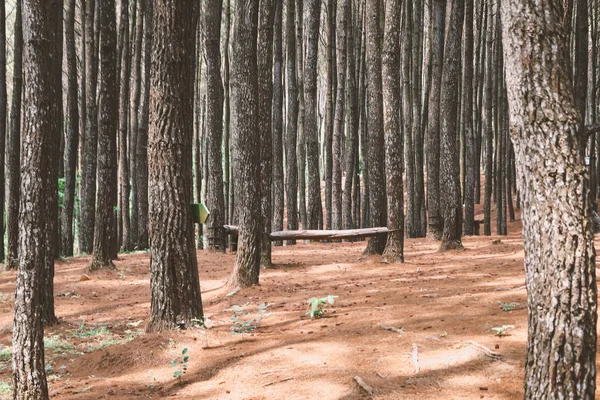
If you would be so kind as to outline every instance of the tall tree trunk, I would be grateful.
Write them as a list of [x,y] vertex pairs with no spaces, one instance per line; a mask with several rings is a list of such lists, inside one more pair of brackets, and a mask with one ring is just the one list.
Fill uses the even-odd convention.
[[148,163],[147,149],[149,120],[149,105],[151,81],[150,77],[151,71],[151,60],[153,36],[153,2],[148,0],[145,2],[144,19],[144,80],[142,84],[144,89],[138,118],[140,119],[136,148],[137,153],[136,160],[138,203],[138,248],[143,249],[148,248],[149,241],[148,236]]
[[[367,133],[369,142],[368,151],[369,185],[369,214],[371,227],[385,226],[387,222],[387,208],[384,163],[382,156],[384,149],[383,105],[382,88],[381,61],[381,39],[379,18],[381,13],[380,8],[381,4],[379,0],[367,0],[366,5],[366,68],[368,84],[366,93],[369,118],[367,128]],[[383,254],[386,242],[386,235],[381,235],[369,239],[365,254]]]
[[207,139],[206,148],[209,166],[207,178],[207,205],[211,213],[207,224],[208,235],[216,238],[216,240],[208,240],[209,250],[216,251],[219,244],[221,252],[225,250],[224,244],[220,239],[224,240],[224,234],[222,227],[225,222],[225,203],[223,189],[222,142],[223,112],[223,90],[220,67],[220,32],[222,8],[223,4],[222,0],[210,0],[205,3],[204,10],[204,46],[206,65],[206,119]]
[[224,188],[225,216],[225,222],[232,223],[233,206],[232,195],[233,197],[232,182],[230,175],[230,107],[229,84],[230,65],[229,62],[229,46],[231,9],[230,0],[225,0],[225,11],[223,17],[223,44],[221,52],[223,60],[222,71],[224,93],[223,116],[223,148],[224,152],[223,156]]
[[456,101],[459,91],[461,46],[462,30],[464,19],[464,3],[455,1],[451,5],[444,58],[445,60],[442,75],[442,83],[440,105],[440,143],[441,151],[440,158],[441,173],[440,180],[445,183],[442,187],[442,211],[444,226],[440,250],[462,248],[461,236],[462,230],[462,208],[460,188],[460,177],[459,154],[457,146],[456,134],[458,125],[458,119]]
[[299,101],[298,110],[297,133],[297,156],[298,186],[298,206],[301,224],[303,229],[307,229],[308,224],[306,202],[306,146],[305,123],[304,68],[305,41],[304,38],[304,25],[303,16],[304,12],[303,0],[296,0],[296,16],[295,14],[296,40],[297,84]]
[[273,78],[272,74],[273,60],[273,22],[275,7],[272,0],[260,0],[257,56],[258,80],[258,127],[260,138],[260,172],[261,232],[261,266],[266,267],[271,267],[271,242],[268,235],[271,231],[271,216],[272,200],[271,196],[272,176],[272,110]]
[[73,217],[75,198],[76,170],[77,170],[77,152],[79,141],[79,121],[78,98],[77,66],[75,36],[75,0],[67,0],[65,10],[65,23],[64,23],[68,87],[67,90],[67,121],[64,159],[65,171],[65,181],[63,203],[61,218],[61,222],[62,226],[61,231],[61,254],[68,257],[73,255],[73,245],[74,241],[73,230]]
[[[333,159],[333,144],[335,108],[334,101],[336,101],[337,92],[334,99],[334,69],[339,70],[334,67],[336,50],[336,41],[335,36],[337,31],[336,24],[336,13],[335,4],[336,0],[328,0],[326,4],[326,14],[327,18],[325,22],[326,26],[325,29],[327,38],[326,55],[326,78],[325,113],[323,155],[325,165],[324,168],[325,193],[326,227],[332,229],[332,196],[333,164],[336,162]],[[340,205],[340,226],[341,224],[341,203]]]
[[139,124],[140,120],[139,115],[141,95],[142,70],[141,59],[142,53],[144,16],[144,2],[149,0],[136,0],[135,34],[133,46],[133,63],[131,69],[131,79],[132,83],[131,102],[129,112],[129,124],[131,132],[129,146],[130,168],[131,196],[130,240],[132,248],[140,248],[139,243],[139,233],[138,229],[139,219],[139,210],[138,205],[139,199],[137,181],[137,145],[139,130]]
[[28,211],[19,214],[19,263],[15,295],[12,360],[13,368],[13,399],[49,399],[44,364],[44,331],[42,323],[46,253],[53,255],[53,249],[47,248],[47,197],[48,169],[53,169],[51,164],[59,158],[47,152],[51,142],[59,142],[60,107],[56,103],[61,91],[61,78],[55,72],[61,71],[62,27],[62,5],[60,1],[24,0],[23,5],[24,63],[26,80],[24,117],[22,175],[20,194],[21,209]]
[[119,214],[119,227],[121,231],[121,239],[118,245],[125,251],[131,250],[130,230],[129,207],[130,190],[129,179],[128,145],[129,119],[128,113],[130,104],[130,66],[131,60],[129,52],[129,0],[121,0],[121,31],[120,38],[122,50],[119,56],[121,61],[120,65],[119,120],[119,133],[118,137],[119,141],[119,174],[120,198],[118,216]]
[[117,195],[114,184],[117,180],[116,159],[116,138],[118,126],[116,116],[118,112],[117,63],[117,55],[115,5],[115,0],[102,0],[99,10],[99,29],[101,33],[100,53],[99,104],[98,115],[99,119],[97,180],[98,190],[95,224],[93,254],[88,268],[93,271],[102,268],[114,268],[112,261],[112,247],[115,234],[115,208],[117,204]]
[[415,46],[412,40],[416,40],[413,27],[413,2],[407,1],[404,4],[403,22],[404,30],[402,49],[402,89],[403,93],[402,102],[402,116],[405,134],[406,186],[407,195],[406,208],[406,232],[408,238],[414,238],[418,236],[418,232],[416,216],[417,216],[415,201],[416,196],[415,185],[415,145],[414,141],[413,100],[414,93],[412,87],[414,84],[411,72],[412,60],[412,51]]
[[440,193],[440,102],[442,82],[442,73],[444,57],[444,46],[446,11],[446,1],[440,0],[435,0],[433,4],[432,27],[432,73],[431,88],[429,103],[427,159],[427,185],[428,225],[429,237],[435,240],[440,240],[442,235],[443,227],[443,218],[441,214]]
[[86,96],[86,127],[83,142],[82,160],[81,203],[79,234],[79,253],[91,253],[93,248],[93,241],[95,225],[97,170],[98,131],[97,110],[97,84],[98,66],[96,33],[94,28],[96,17],[96,0],[86,0],[85,9],[85,30],[84,34],[85,48],[86,80],[85,84]]
[[13,90],[10,114],[10,126],[8,140],[8,145],[6,150],[7,158],[7,244],[6,264],[7,269],[17,269],[19,263],[18,254],[19,228],[18,223],[20,199],[19,195],[20,179],[21,130],[21,113],[22,97],[23,75],[23,42],[22,19],[22,0],[17,0],[15,12],[13,62]]
[[148,143],[149,187],[149,222],[151,261],[151,318],[147,330],[152,331],[190,327],[194,321],[203,317],[194,235],[194,227],[190,207],[193,191],[192,168],[193,112],[195,61],[196,27],[200,4],[192,0],[156,0],[154,10],[154,38],[152,49],[150,130]]
[[[326,226],[330,229],[338,230],[343,228],[342,222],[343,218],[342,199],[342,140],[345,130],[346,92],[347,46],[348,20],[350,16],[350,4],[351,0],[339,0],[337,5],[336,20],[336,44],[337,80],[336,101],[332,143],[332,173],[331,206],[330,210],[331,218],[331,225]],[[352,170],[347,171],[346,180],[352,183]],[[350,187],[350,202],[351,200],[351,185]]]
[[493,103],[492,99],[493,87],[493,60],[494,28],[493,17],[494,13],[493,2],[489,0],[487,10],[486,54],[485,76],[485,143],[486,147],[485,156],[485,182],[484,205],[484,235],[491,235],[491,209],[493,156],[493,148],[492,144],[493,136]]
[[233,149],[233,165],[237,206],[240,222],[240,230],[236,260],[230,282],[232,286],[246,287],[258,284],[260,268],[260,222],[256,216],[256,210],[260,209],[260,151],[256,144],[260,142],[258,119],[258,93],[257,48],[258,0],[236,0],[235,20],[232,36],[232,72],[231,81]]
[[[272,155],[272,167],[273,185],[272,189],[273,207],[271,231],[283,231],[284,209],[285,205],[284,200],[285,195],[284,184],[283,133],[283,97],[284,93],[282,75],[283,52],[282,37],[283,7],[283,1],[277,1],[275,6],[276,8],[274,20],[273,71],[273,95],[272,114],[273,132]],[[277,241],[272,244],[277,247],[282,245],[282,241]]]
[[465,133],[465,179],[464,196],[465,214],[463,228],[464,235],[473,235],[474,213],[474,203],[475,180],[479,178],[475,173],[474,163],[476,154],[475,149],[475,138],[473,126],[473,81],[474,77],[473,72],[474,43],[473,28],[473,0],[465,0],[464,55],[464,72],[462,92],[463,100],[462,113],[462,117]]
[[384,107],[385,157],[387,204],[388,208],[387,225],[389,231],[383,258],[386,262],[396,263],[404,261],[403,249],[404,245],[404,207],[403,184],[403,132],[401,128],[400,113],[400,72],[398,66],[400,59],[401,4],[400,0],[393,0],[386,3],[385,16],[385,27],[382,58],[383,95]]
[[582,155],[580,124],[581,119],[571,84],[567,55],[568,47],[557,1],[548,2],[538,0],[501,2],[503,40],[510,113],[510,130],[515,150],[519,191],[521,198],[529,320],[527,360],[525,366],[525,399],[557,399],[562,398],[593,399],[595,395],[596,369],[595,364],[596,348],[597,298],[595,254],[586,185],[587,174]]
[[7,121],[7,98],[6,75],[6,15],[5,3],[0,4],[0,182],[4,182],[0,187],[0,263],[5,261],[5,242],[4,240],[5,226],[5,156],[7,132],[6,119]]
[[[287,230],[298,230],[298,177],[297,150],[298,116],[298,97],[296,47],[295,24],[295,0],[286,0],[286,19],[285,23],[286,29],[286,75],[287,97],[286,122],[286,192],[287,218]],[[288,240],[287,244],[292,245],[297,242],[294,240]]]

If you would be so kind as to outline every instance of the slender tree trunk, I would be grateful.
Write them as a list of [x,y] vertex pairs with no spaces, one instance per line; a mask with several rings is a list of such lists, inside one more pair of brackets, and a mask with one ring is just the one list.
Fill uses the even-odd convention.
[[[295,21],[295,0],[286,0],[286,19],[285,23],[286,29],[286,75],[287,97],[286,122],[286,194],[287,216],[287,230],[298,230],[298,182],[297,145],[298,123],[298,97],[296,48]],[[294,240],[288,240],[286,245],[292,245],[297,242]]]
[[[331,206],[330,210],[331,218],[331,225],[328,225],[328,229],[338,230],[343,229],[342,220],[343,220],[342,197],[342,139],[345,131],[346,91],[346,84],[347,78],[346,74],[347,58],[346,52],[347,44],[348,21],[350,14],[350,4],[351,0],[339,0],[337,5],[336,20],[336,44],[337,80],[336,101],[332,143],[332,175]],[[346,176],[346,180],[352,183],[352,171],[350,170]],[[350,187],[350,202],[351,200],[351,185]]]
[[18,253],[19,228],[18,224],[20,199],[19,195],[20,179],[21,130],[21,113],[23,74],[23,42],[22,19],[22,0],[17,0],[15,12],[13,61],[13,90],[10,117],[10,126],[8,140],[8,145],[6,150],[7,160],[7,244],[6,264],[7,269],[17,269],[19,264]]
[[[272,155],[273,160],[272,165],[273,186],[272,189],[273,207],[271,231],[283,231],[284,207],[285,207],[284,200],[285,195],[284,184],[283,135],[283,91],[282,68],[283,50],[282,41],[283,1],[277,1],[275,6],[276,8],[274,20],[273,71],[273,93],[272,116],[273,132]],[[282,241],[275,241],[272,246],[282,246]]]
[[[333,165],[335,161],[333,158],[334,123],[337,92],[334,99],[334,74],[334,69],[339,72],[338,68],[334,68],[336,53],[336,41],[335,36],[337,31],[336,26],[336,17],[335,0],[328,0],[326,4],[326,16],[325,27],[327,39],[326,54],[325,113],[323,154],[324,162],[325,199],[326,221],[327,230],[332,228],[332,195]],[[340,207],[340,222],[341,220],[341,205]]]
[[86,78],[85,86],[86,92],[86,127],[84,135],[82,157],[81,207],[79,233],[79,253],[91,253],[93,248],[93,241],[95,225],[97,170],[98,131],[97,110],[97,84],[98,66],[96,34],[94,27],[97,16],[95,12],[97,0],[86,0],[85,9],[85,30],[84,34],[85,48]]
[[404,30],[402,49],[402,89],[403,93],[402,102],[402,117],[404,126],[406,146],[405,147],[407,200],[406,201],[406,230],[408,239],[417,237],[417,229],[415,197],[415,148],[414,141],[413,110],[412,106],[414,93],[412,89],[413,84],[411,71],[412,61],[413,40],[415,40],[413,25],[413,2],[407,1],[404,4],[403,22]]
[[0,187],[0,263],[4,262],[5,256],[5,241],[4,239],[5,227],[5,156],[7,132],[6,119],[7,121],[7,98],[6,75],[6,15],[5,2],[0,5],[0,96],[0,182],[4,182]]
[[298,99],[299,97],[297,129],[297,155],[298,185],[298,206],[300,219],[303,229],[307,229],[308,224],[306,202],[306,147],[305,124],[304,67],[305,42],[304,37],[304,24],[303,17],[304,11],[303,0],[296,0],[296,51],[297,73]]
[[225,0],[225,11],[223,15],[224,22],[223,25],[223,46],[221,52],[223,60],[222,71],[224,93],[223,116],[223,164],[224,182],[225,222],[232,222],[233,206],[232,195],[233,197],[232,182],[230,175],[230,107],[229,84],[229,48],[231,8],[230,0]]
[[102,0],[99,10],[99,22],[101,34],[100,52],[99,107],[98,111],[99,121],[98,144],[98,192],[95,222],[93,256],[88,268],[93,271],[102,268],[114,268],[111,251],[112,241],[115,234],[115,208],[117,204],[117,195],[114,185],[117,179],[116,168],[116,137],[118,126],[116,116],[118,112],[118,96],[116,63],[117,57],[115,9],[115,0]]
[[487,10],[487,26],[486,39],[487,43],[486,50],[485,83],[485,143],[486,147],[485,156],[485,182],[484,205],[484,235],[491,235],[491,206],[492,188],[493,150],[492,142],[493,138],[493,104],[492,100],[493,84],[493,45],[494,27],[493,18],[494,10],[492,1],[489,0]]
[[465,214],[463,232],[466,235],[473,235],[474,215],[474,196],[476,175],[474,166],[476,153],[475,150],[475,138],[473,126],[473,81],[474,77],[473,72],[474,43],[473,32],[473,0],[465,0],[464,55],[464,72],[462,92],[463,97],[462,118],[465,131],[465,176],[464,199]]
[[258,0],[237,0],[236,5],[236,15],[232,37],[232,70],[231,91],[232,105],[233,159],[237,204],[240,222],[240,230],[237,255],[233,273],[229,281],[232,286],[247,287],[258,284],[260,268],[260,222],[256,216],[256,210],[260,209],[260,152],[255,143],[260,143],[258,119],[258,93],[257,48]]
[[258,78],[258,126],[260,138],[260,176],[261,228],[261,266],[266,267],[271,267],[271,242],[268,236],[271,230],[272,197],[271,193],[272,181],[272,112],[273,78],[272,74],[273,66],[273,27],[275,6],[271,0],[260,0],[257,56]]
[[23,141],[22,177],[20,191],[21,209],[28,211],[19,214],[19,263],[15,295],[12,359],[13,371],[13,399],[21,400],[38,399],[44,400],[49,398],[44,365],[44,330],[42,325],[46,260],[48,251],[53,256],[53,249],[47,247],[47,197],[48,169],[53,169],[51,164],[59,158],[48,153],[48,147],[55,141],[58,148],[60,111],[57,101],[61,92],[61,78],[55,72],[61,71],[62,59],[62,5],[60,1],[25,0],[23,4],[24,70],[28,84],[24,91],[25,99]]
[[389,232],[383,258],[386,262],[395,263],[404,261],[403,249],[404,245],[404,207],[403,184],[403,132],[401,128],[400,113],[400,72],[398,66],[400,59],[401,4],[400,0],[395,0],[386,2],[385,17],[385,27],[382,58],[383,95],[384,109],[385,153],[386,183],[388,213],[387,218],[387,225]]
[[566,37],[557,2],[533,0],[519,1],[504,1],[501,7],[504,50],[511,121],[510,130],[515,149],[518,183],[521,200],[529,317],[528,352],[525,367],[525,399],[595,399],[597,298],[595,254],[586,185],[587,174],[582,155],[580,124],[581,119],[570,80]]
[[204,46],[206,65],[206,119],[207,139],[206,148],[209,166],[207,178],[207,195],[206,202],[211,214],[207,226],[209,236],[216,238],[208,241],[209,250],[216,251],[220,245],[220,250],[224,251],[224,234],[222,227],[225,222],[225,203],[223,189],[222,143],[223,111],[223,90],[220,67],[220,35],[221,17],[223,0],[211,0],[204,3]]
[[435,0],[433,3],[432,28],[433,33],[432,40],[432,89],[430,93],[428,125],[427,182],[428,225],[429,237],[435,240],[440,240],[442,235],[443,225],[443,219],[441,214],[440,195],[440,102],[442,82],[442,74],[444,55],[444,46],[446,11],[446,2],[442,0]]
[[445,183],[441,186],[442,204],[442,212],[444,224],[441,247],[442,251],[451,249],[462,248],[461,236],[462,230],[462,208],[460,188],[460,177],[459,154],[457,146],[456,134],[458,125],[458,119],[456,103],[458,96],[460,77],[461,40],[464,18],[464,3],[456,1],[452,3],[445,49],[440,104],[440,121],[441,173],[440,180]]
[[121,54],[117,55],[121,58],[120,68],[119,119],[119,182],[120,190],[119,215],[121,235],[121,239],[118,246],[125,251],[131,250],[130,230],[129,207],[130,190],[129,179],[128,145],[129,117],[128,113],[130,105],[130,72],[131,68],[130,63],[131,60],[129,52],[129,0],[121,0]]
[[[380,15],[380,0],[367,0],[366,5],[366,64],[368,84],[367,91],[368,114],[369,118],[367,127],[369,144],[368,153],[369,177],[369,211],[371,227],[385,226],[387,222],[387,210],[384,162],[382,156],[384,148],[383,106],[381,64],[381,39],[379,19]],[[385,235],[369,238],[365,254],[383,254],[386,242]]]

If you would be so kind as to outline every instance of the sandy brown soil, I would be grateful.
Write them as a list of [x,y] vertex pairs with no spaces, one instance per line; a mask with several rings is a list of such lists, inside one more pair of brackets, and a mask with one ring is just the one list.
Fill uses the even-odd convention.
[[[197,329],[159,334],[144,334],[149,314],[149,261],[147,253],[124,255],[116,263],[119,271],[104,271],[88,275],[92,279],[81,282],[89,258],[73,258],[58,263],[56,278],[56,308],[61,324],[46,329],[46,352],[50,390],[53,399],[133,399],[137,398],[218,399],[357,399],[370,398],[352,379],[358,375],[373,388],[375,399],[521,399],[527,326],[520,222],[510,223],[509,237],[465,237],[465,250],[438,254],[437,244],[424,239],[406,240],[406,264],[384,265],[377,257],[361,259],[365,243],[313,243],[272,249],[276,268],[261,271],[261,286],[226,296],[230,290],[224,286],[234,261],[234,256],[197,251],[205,314],[209,317],[209,330]],[[0,380],[10,383],[10,363],[5,355],[10,342],[15,272],[0,274]],[[232,335],[233,305],[247,305],[248,320],[263,302],[271,304],[256,331]],[[306,316],[308,298],[339,295],[324,318],[312,320]],[[173,376],[178,369],[169,365],[188,348],[187,370],[179,380]],[[514,325],[503,338],[495,335],[493,327]],[[498,353],[500,360],[488,357],[479,345]],[[503,311],[500,303],[517,303],[512,311]],[[401,330],[397,332],[383,329],[381,324]]]

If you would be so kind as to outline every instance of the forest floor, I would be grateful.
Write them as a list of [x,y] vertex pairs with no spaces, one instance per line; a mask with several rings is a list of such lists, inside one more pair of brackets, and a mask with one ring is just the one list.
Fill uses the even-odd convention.
[[[375,399],[521,399],[527,330],[527,317],[520,221],[509,223],[508,237],[464,237],[465,250],[439,253],[437,243],[424,239],[407,239],[404,265],[382,264],[379,257],[361,258],[365,243],[315,243],[273,248],[274,269],[261,269],[260,286],[232,293],[225,285],[236,256],[197,251],[204,309],[209,329],[196,328],[160,334],[145,334],[150,308],[148,253],[122,255],[116,263],[118,270],[86,273],[89,256],[57,262],[55,283],[56,311],[61,323],[46,329],[46,365],[52,399],[133,399],[137,398],[218,399],[362,399],[371,398],[353,379],[358,376],[373,389]],[[10,381],[10,350],[15,272],[0,273],[0,393],[7,394]],[[310,319],[306,314],[309,297],[338,296],[322,318]],[[499,337],[492,328],[513,325]],[[256,321],[262,303],[268,304],[260,322]],[[243,307],[237,322],[232,321],[238,307]],[[188,358],[184,371],[182,351],[186,349]]]

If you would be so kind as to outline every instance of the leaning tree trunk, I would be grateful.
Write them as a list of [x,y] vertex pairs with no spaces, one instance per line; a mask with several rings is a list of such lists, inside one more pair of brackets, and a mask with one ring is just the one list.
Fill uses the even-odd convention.
[[118,105],[117,72],[116,68],[117,58],[115,7],[115,0],[102,0],[99,9],[99,27],[102,37],[100,45],[100,70],[99,87],[100,97],[98,113],[99,121],[98,144],[98,172],[97,177],[98,191],[95,221],[93,255],[89,267],[91,271],[101,268],[114,268],[111,255],[111,249],[114,233],[115,208],[117,204],[117,195],[114,184],[117,180],[116,167],[116,144]]
[[152,49],[150,130],[148,143],[149,187],[149,222],[151,265],[151,318],[147,331],[158,331],[192,326],[193,321],[201,319],[203,314],[194,237],[194,226],[190,207],[193,189],[192,176],[193,108],[194,91],[196,22],[199,14],[199,4],[193,0],[156,0],[154,8],[154,38]]
[[20,191],[21,210],[28,210],[19,214],[19,263],[15,295],[12,359],[13,373],[13,399],[20,400],[38,399],[44,400],[49,398],[44,365],[44,331],[42,323],[42,308],[46,253],[53,250],[46,248],[47,170],[52,159],[47,147],[50,142],[60,140],[56,129],[60,120],[59,107],[55,104],[61,89],[61,80],[56,78],[54,71],[59,71],[62,64],[61,51],[56,50],[62,47],[62,6],[58,0],[24,0],[23,5],[24,58],[25,74],[28,84],[24,90],[26,106],[24,110],[22,177]]
[[404,245],[404,202],[402,177],[404,168],[403,161],[403,133],[401,128],[400,115],[398,111],[400,107],[400,72],[398,67],[400,60],[400,46],[401,4],[400,0],[387,0],[385,14],[385,27],[382,58],[383,95],[384,107],[385,155],[387,201],[388,208],[387,225],[389,231],[386,246],[382,258],[387,262],[395,263],[404,261],[403,249]]
[[586,185],[587,173],[581,151],[580,115],[577,109],[568,64],[568,47],[557,1],[525,0],[502,1],[501,12],[507,87],[511,121],[510,131],[515,151],[518,187],[521,197],[529,317],[528,350],[525,371],[525,399],[594,399],[596,376],[595,358],[596,352],[597,293],[595,253]]
[[461,236],[462,232],[462,208],[460,188],[460,177],[459,152],[457,147],[456,134],[458,123],[456,100],[458,96],[460,77],[461,40],[464,17],[464,2],[453,1],[452,5],[447,33],[442,82],[440,105],[440,121],[441,173],[440,180],[443,184],[441,193],[442,197],[442,212],[444,225],[440,250],[462,248]]
[[19,263],[18,258],[18,243],[19,229],[18,224],[20,199],[19,198],[20,174],[21,130],[22,80],[23,70],[22,58],[23,48],[22,13],[22,0],[17,0],[16,4],[14,30],[13,69],[13,90],[10,114],[10,128],[8,137],[7,156],[7,177],[7,244],[6,263],[7,269],[16,269]]
[[[381,40],[379,19],[380,15],[380,0],[367,0],[366,5],[366,68],[368,84],[366,92],[367,96],[368,118],[367,130],[369,144],[368,149],[369,185],[369,215],[371,227],[385,226],[387,222],[386,186],[383,155],[384,151],[383,103],[382,92],[381,55]],[[382,235],[370,238],[365,253],[370,254],[383,254],[386,242],[386,236]]]
[[236,199],[240,223],[240,230],[236,260],[230,283],[233,286],[247,287],[258,284],[260,268],[260,222],[256,216],[256,211],[260,209],[260,151],[256,144],[260,142],[258,126],[257,35],[258,17],[258,0],[237,0],[236,5],[236,16],[232,36],[231,106],[233,141],[233,164]]
[[222,228],[225,222],[225,203],[223,189],[222,145],[223,107],[223,88],[221,79],[220,62],[221,57],[220,48],[220,34],[222,6],[222,0],[210,0],[205,3],[204,22],[204,45],[206,65],[206,117],[205,124],[207,131],[207,138],[206,149],[210,167],[207,178],[207,205],[210,211],[210,215],[207,226],[209,236],[216,238],[208,241],[210,251],[217,250],[217,244],[220,245],[220,250],[225,251],[224,242],[219,242],[219,238],[225,240]]

